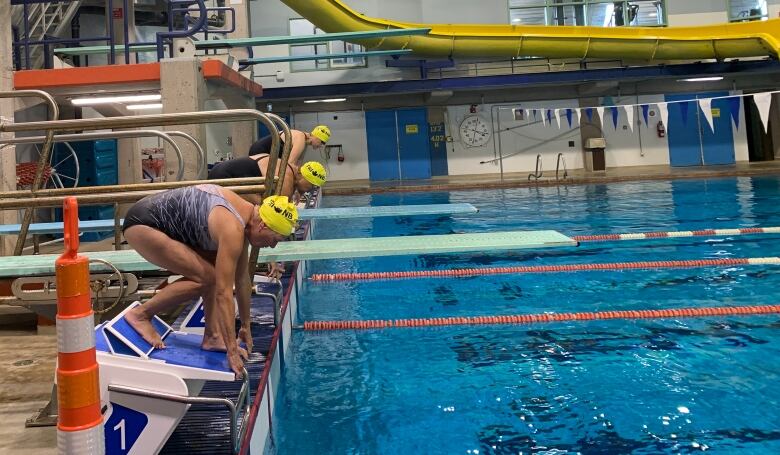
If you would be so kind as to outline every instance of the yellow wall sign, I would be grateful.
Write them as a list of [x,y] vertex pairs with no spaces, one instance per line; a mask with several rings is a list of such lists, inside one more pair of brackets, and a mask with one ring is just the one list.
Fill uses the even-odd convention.
[[718,118],[721,116],[721,112],[720,108],[712,108],[711,111],[712,115],[714,118]]
[[417,124],[408,124],[406,125],[405,126],[405,130],[406,134],[416,134],[420,131]]

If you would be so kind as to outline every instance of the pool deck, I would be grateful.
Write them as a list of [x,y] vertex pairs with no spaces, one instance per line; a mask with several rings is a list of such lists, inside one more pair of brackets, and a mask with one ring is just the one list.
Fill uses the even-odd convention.
[[461,190],[476,190],[490,188],[510,188],[544,186],[574,185],[602,183],[661,180],[714,178],[743,176],[780,175],[780,160],[751,163],[738,163],[734,165],[695,167],[643,166],[612,168],[599,172],[591,172],[581,169],[571,170],[565,180],[556,180],[554,171],[545,171],[540,179],[528,181],[529,172],[504,173],[502,180],[500,173],[434,177],[428,180],[421,180],[374,182],[367,180],[354,180],[329,182],[323,192],[328,195],[355,195],[394,192],[438,191]]
[[[0,418],[5,422],[0,433],[0,453],[30,454],[45,455],[56,453],[56,427],[24,428],[24,421],[48,401],[54,371],[56,354],[56,338],[51,327],[44,333],[36,333],[35,319],[18,315],[18,308],[4,308],[0,305],[0,320],[13,316],[17,318],[16,322],[0,328]],[[710,178],[743,176],[780,175],[780,161],[776,162],[742,163],[736,165],[689,168],[671,168],[667,166],[650,166],[610,169],[605,172],[570,171],[566,181],[555,181],[554,172],[546,172],[538,182],[528,182],[528,173],[517,173],[505,174],[503,180],[499,174],[439,177],[424,181],[392,182],[373,183],[365,180],[330,182],[324,193],[334,195],[350,195],[395,192],[463,190],[494,188],[506,188],[656,180]],[[111,238],[98,242],[83,243],[84,250],[104,250],[113,248]],[[61,245],[53,245],[49,248],[54,252],[61,251]],[[260,346],[257,353],[262,356],[264,350]]]

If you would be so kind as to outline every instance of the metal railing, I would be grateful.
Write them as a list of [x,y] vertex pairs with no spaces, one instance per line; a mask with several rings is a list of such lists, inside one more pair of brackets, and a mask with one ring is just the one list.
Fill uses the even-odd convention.
[[559,172],[562,164],[563,171],[563,175],[562,179],[564,179],[564,180],[568,177],[568,173],[563,153],[559,153],[557,157],[556,167],[556,171],[555,176],[556,180],[559,180]]
[[[67,143],[71,141],[79,141],[97,139],[115,139],[145,137],[157,136],[170,144],[177,156],[179,165],[176,176],[177,182],[183,178],[184,166],[183,156],[180,148],[176,142],[172,139],[170,132],[163,132],[155,130],[137,130],[133,131],[100,132],[62,135],[55,135],[52,142],[59,143]],[[45,139],[45,136],[33,136],[8,139],[0,139],[0,150],[10,145],[42,143]],[[192,137],[180,131],[179,133],[192,139],[199,154],[199,159],[198,176],[201,173],[205,159],[205,155],[203,149]]]
[[[83,119],[59,120],[16,123],[9,119],[0,119],[0,132],[17,132],[47,131],[47,136],[53,136],[53,132],[71,132],[87,130],[146,127],[151,125],[160,126],[232,122],[250,120],[257,120],[272,133],[272,150],[278,150],[280,140],[276,124],[281,127],[287,137],[291,137],[289,127],[281,118],[273,114],[267,114],[251,109],[237,109],[232,110],[192,112]],[[36,203],[20,207],[26,208],[15,250],[15,255],[21,254],[32,217],[32,207],[46,206],[55,200],[44,201],[34,197],[32,190],[28,195],[28,200]],[[271,153],[264,187],[252,189],[263,191],[267,194],[274,188],[276,167],[278,155]],[[44,146],[34,184],[34,188],[39,188],[43,167],[41,163],[48,163],[51,140],[47,140],[48,147]],[[117,195],[111,202],[132,202],[142,191],[136,191],[134,195],[126,194]],[[106,203],[107,199],[98,195],[82,196],[85,204]],[[292,142],[286,140],[282,158],[285,163],[289,158]],[[0,92],[0,97],[19,97],[24,93],[28,96],[34,96],[29,93],[20,92]],[[44,95],[50,99],[58,115],[56,104],[48,93],[28,90],[36,96]],[[11,208],[19,206],[13,201],[5,201],[3,208]],[[280,171],[280,180],[284,178],[286,165]],[[242,192],[252,192],[243,187]]]
[[534,180],[538,181],[538,179],[542,177],[542,159],[541,154],[538,154],[536,158],[536,163],[535,172],[531,174],[528,175],[528,181]]

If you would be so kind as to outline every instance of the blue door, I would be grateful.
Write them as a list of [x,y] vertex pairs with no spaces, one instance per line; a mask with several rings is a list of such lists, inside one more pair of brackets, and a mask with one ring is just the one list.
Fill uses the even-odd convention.
[[670,103],[674,101],[695,99],[695,95],[667,95],[664,100],[668,101],[669,125],[665,125],[667,130],[671,166],[698,166],[702,165],[700,130],[697,119],[698,115],[698,107],[696,102],[680,103]]
[[416,108],[412,109],[397,109],[398,144],[400,161],[401,180],[420,179],[427,179],[431,177],[431,164],[430,145],[428,129],[427,112],[426,108]]
[[[721,99],[712,101],[712,107],[714,131],[710,127],[696,100],[687,103],[687,112],[681,103],[669,104],[669,123],[667,127],[670,152],[670,161],[672,166],[689,166],[733,164],[735,160],[734,142],[729,111],[728,100]],[[667,102],[724,96],[729,94],[716,92],[699,94],[669,95],[665,97]]]
[[396,123],[396,113],[392,110],[385,110],[381,111],[366,111],[366,125],[369,171],[369,177],[371,181],[384,180],[397,180],[401,179],[397,145],[398,141]]
[[[705,165],[726,165],[735,163],[735,151],[733,133],[730,115],[729,101],[726,99],[717,99],[712,102],[713,123],[714,131],[709,126],[706,119],[702,116],[701,120],[703,160]],[[727,96],[729,93],[714,93],[703,95],[699,97],[706,97]]]
[[366,126],[370,180],[395,180],[426,179],[431,177],[431,162],[429,138],[427,122],[427,112],[425,108],[408,109],[373,111],[366,112]]

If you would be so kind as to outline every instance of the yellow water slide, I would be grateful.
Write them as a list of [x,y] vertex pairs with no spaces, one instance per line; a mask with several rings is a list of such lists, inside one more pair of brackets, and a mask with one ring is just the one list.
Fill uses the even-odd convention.
[[459,24],[422,24],[399,22],[365,16],[351,9],[339,0],[280,0],[327,33],[408,28],[431,28],[428,35],[389,37],[359,41],[369,49],[375,50],[411,48],[417,56],[432,57],[479,58],[488,57],[607,58],[616,58],[636,60],[689,60],[738,58],[764,56],[780,57],[780,19],[689,27],[633,27],[531,26]]

